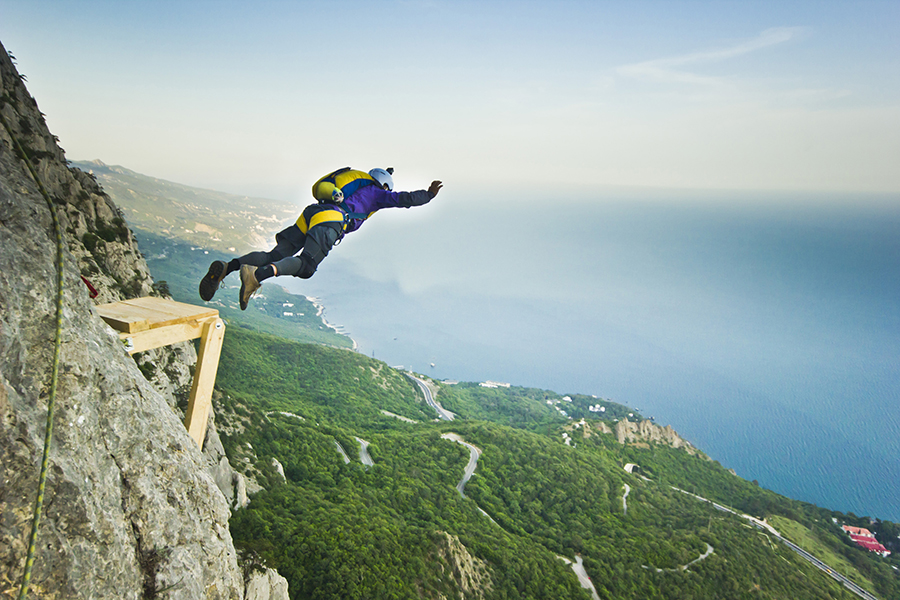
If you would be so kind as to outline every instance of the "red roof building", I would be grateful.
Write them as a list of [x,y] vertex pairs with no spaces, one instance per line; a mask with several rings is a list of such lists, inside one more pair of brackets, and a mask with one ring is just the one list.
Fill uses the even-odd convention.
[[887,550],[883,545],[876,541],[856,541],[857,544],[870,551],[876,552],[884,554],[885,553],[890,554]]
[[848,526],[841,527],[848,533],[850,537],[855,543],[871,552],[876,552],[886,557],[891,554],[882,544],[878,542],[874,536],[868,529]]
[[842,528],[844,531],[851,535],[857,535],[869,537],[874,539],[874,536],[868,529],[844,525]]

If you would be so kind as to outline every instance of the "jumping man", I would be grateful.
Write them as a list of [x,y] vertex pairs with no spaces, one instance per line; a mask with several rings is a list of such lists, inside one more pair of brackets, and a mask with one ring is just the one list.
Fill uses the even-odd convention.
[[392,169],[373,169],[367,173],[347,167],[328,174],[313,185],[313,195],[319,202],[307,206],[294,224],[276,234],[276,246],[268,252],[256,251],[228,261],[214,261],[199,284],[199,294],[204,301],[211,301],[224,277],[235,271],[240,271],[241,287],[239,300],[241,309],[246,310],[251,295],[261,286],[261,282],[271,277],[289,275],[306,279],[311,277],[334,245],[347,234],[359,229],[367,218],[382,208],[422,206],[432,200],[442,187],[442,181],[433,181],[427,190],[408,192],[393,192]]

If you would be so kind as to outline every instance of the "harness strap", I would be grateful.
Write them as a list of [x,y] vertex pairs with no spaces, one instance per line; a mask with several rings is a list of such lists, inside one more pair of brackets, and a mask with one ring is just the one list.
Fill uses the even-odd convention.
[[304,214],[301,214],[296,223],[301,232],[305,234],[313,227],[322,223],[330,222],[345,223],[346,219],[344,213],[335,209],[324,209],[311,216],[308,223]]
[[364,213],[352,212],[346,202],[342,202],[336,206],[339,206],[346,216],[344,221],[347,221],[355,219],[364,220],[371,216],[375,211],[368,213]]
[[352,220],[365,220],[377,211],[366,213],[352,212],[345,202],[339,204],[333,205],[336,208],[323,208],[314,213],[307,220],[306,211],[302,213],[295,223],[303,234],[307,234],[309,230],[318,225],[325,223],[339,223],[341,229],[339,241],[335,245],[340,242],[349,227]]

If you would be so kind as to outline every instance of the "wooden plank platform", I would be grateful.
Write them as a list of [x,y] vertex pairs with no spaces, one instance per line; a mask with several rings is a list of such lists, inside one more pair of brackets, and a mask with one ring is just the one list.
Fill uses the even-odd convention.
[[224,321],[218,317],[218,310],[155,297],[144,297],[96,306],[96,311],[105,322],[118,332],[130,354],[194,339],[200,338],[200,347],[185,422],[189,434],[202,450],[205,437],[207,420],[224,335]]
[[218,316],[218,310],[173,301],[155,297],[143,297],[102,305],[96,307],[98,314],[112,327],[118,331],[125,333],[134,333],[167,326],[198,321]]

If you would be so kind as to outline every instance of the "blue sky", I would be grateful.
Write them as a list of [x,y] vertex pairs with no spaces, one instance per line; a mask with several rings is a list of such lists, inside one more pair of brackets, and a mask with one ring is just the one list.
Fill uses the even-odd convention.
[[95,159],[186,184],[290,200],[302,196],[317,177],[337,166],[396,166],[399,188],[424,187],[434,177],[459,190],[491,188],[553,190],[603,186],[855,192],[899,192],[900,181],[900,4],[893,2],[453,2],[422,0],[375,2],[17,2],[0,0],[0,40],[16,57],[19,68],[70,159]]

